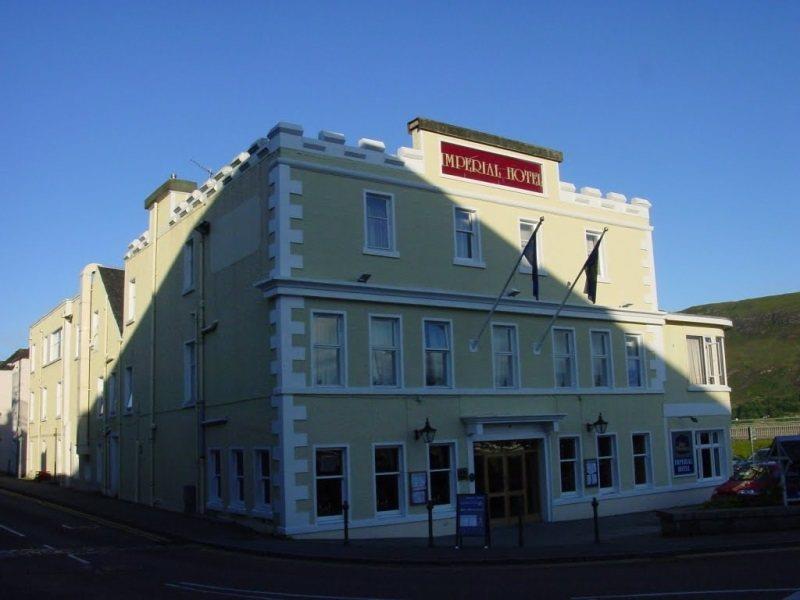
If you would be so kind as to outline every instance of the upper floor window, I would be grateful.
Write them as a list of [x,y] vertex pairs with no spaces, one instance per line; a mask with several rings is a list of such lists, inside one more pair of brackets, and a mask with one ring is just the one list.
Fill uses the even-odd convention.
[[373,386],[382,386],[395,387],[400,384],[400,354],[401,350],[400,337],[400,319],[395,317],[372,316],[370,320],[370,328],[369,333],[371,358],[371,381]]
[[[587,256],[590,254],[599,240],[602,234],[598,231],[593,231],[587,230],[585,233],[586,250]],[[598,279],[605,279],[607,276],[604,258],[603,255],[603,246],[600,247],[598,261]]]
[[690,383],[697,385],[726,385],[724,346],[724,339],[720,337],[713,337],[687,336],[687,341]]
[[194,240],[190,238],[184,245],[182,258],[183,276],[183,292],[185,293],[194,289],[195,285],[194,273],[195,267]]
[[136,311],[136,280],[131,278],[128,282],[127,296],[126,301],[126,315],[128,321],[132,321],[135,319]]
[[478,220],[476,211],[470,209],[460,208],[454,208],[454,217],[455,255],[455,261],[459,264],[481,264],[481,258],[479,228]]
[[445,321],[424,320],[425,371],[425,386],[452,386],[451,361],[451,342],[450,323]]
[[628,384],[629,387],[644,387],[644,376],[642,339],[640,335],[630,334],[625,334],[625,341],[626,360]]
[[[519,219],[520,251],[524,250],[527,244],[536,228],[538,221],[531,221],[524,219]],[[542,275],[541,263],[542,251],[542,236],[541,231],[537,233],[536,246],[537,251],[536,256],[539,275]],[[531,269],[531,265],[526,256],[523,256],[519,266],[520,271],[530,273]]]
[[81,328],[79,324],[75,326],[74,333],[75,342],[74,349],[74,358],[79,358],[80,354],[80,340]]
[[111,373],[109,376],[108,383],[107,398],[109,410],[109,416],[113,416],[116,415],[117,409],[116,403],[117,385],[116,373]]
[[52,362],[61,358],[62,346],[62,330],[60,327],[50,335],[49,342],[49,351],[48,362]]
[[125,411],[130,413],[133,409],[134,403],[134,380],[133,367],[129,366],[125,368],[123,383],[123,398]]
[[382,194],[374,192],[364,192],[365,216],[365,251],[372,253],[396,255],[393,196],[388,194]]
[[576,352],[574,338],[574,331],[567,329],[553,328],[552,332],[553,338],[553,349],[555,376],[555,387],[575,387],[577,384],[576,367]]
[[41,397],[40,420],[44,422],[47,418],[47,409],[48,391],[46,387],[41,389]]
[[29,359],[30,367],[30,371],[33,372],[35,371],[36,355],[36,346],[35,344],[31,344],[30,352],[29,356],[30,360]]
[[183,354],[184,364],[184,393],[183,404],[187,406],[195,404],[197,397],[197,350],[195,341],[189,341],[184,344]]
[[91,314],[90,333],[90,348],[96,348],[97,344],[99,328],[99,323],[100,319],[98,310],[96,310]]
[[518,384],[517,367],[517,348],[516,331],[515,327],[506,325],[492,325],[492,337],[494,377],[494,381],[495,387],[501,388],[506,387],[514,387]]
[[344,315],[335,313],[314,313],[312,318],[313,322],[312,340],[313,380],[314,385],[323,386],[339,386],[344,385],[345,376],[344,359]]
[[56,418],[61,418],[63,411],[63,386],[62,381],[58,381],[56,387]]
[[29,403],[28,412],[29,410],[28,421],[29,423],[33,423],[35,419],[35,392],[31,391],[29,395]]
[[96,393],[97,413],[99,417],[104,416],[105,412],[105,399],[104,394],[105,390],[104,379],[103,377],[97,377],[96,382]]
[[610,333],[606,331],[592,331],[590,335],[591,339],[592,371],[593,387],[612,387],[611,368]]

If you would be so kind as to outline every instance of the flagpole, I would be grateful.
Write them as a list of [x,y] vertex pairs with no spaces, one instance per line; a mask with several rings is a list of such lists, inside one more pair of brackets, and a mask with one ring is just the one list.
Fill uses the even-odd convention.
[[479,341],[487,326],[496,310],[497,306],[504,295],[509,284],[513,278],[531,240],[535,241],[535,237],[545,217],[540,217],[535,229],[516,261],[500,293],[497,297],[489,313],[476,337],[469,340],[469,348],[470,352],[477,352]]
[[[538,341],[534,344],[533,348],[534,354],[539,355],[541,352],[543,343],[558,316],[565,305],[575,286],[578,280],[585,270],[591,254],[590,253],[569,288],[557,310],[551,318],[545,330]],[[598,247],[608,229],[607,227],[604,229],[594,247]]]

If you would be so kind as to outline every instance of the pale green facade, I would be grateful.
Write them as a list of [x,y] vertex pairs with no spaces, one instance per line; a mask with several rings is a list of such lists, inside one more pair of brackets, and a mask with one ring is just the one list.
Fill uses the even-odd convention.
[[[380,142],[363,139],[354,147],[332,131],[305,138],[301,127],[281,122],[197,189],[193,182],[170,179],[147,199],[148,227],[126,253],[121,347],[105,365],[116,384],[116,410],[89,408],[105,425],[105,451],[115,472],[105,469],[102,488],[124,498],[179,510],[209,511],[291,536],[340,536],[343,526],[343,501],[347,502],[352,536],[422,535],[426,527],[425,496],[434,499],[435,534],[453,532],[456,493],[488,492],[494,522],[506,522],[524,505],[525,519],[560,520],[590,516],[590,498],[599,497],[606,515],[702,501],[728,473],[729,392],[721,353],[727,320],[665,313],[659,309],[648,201],[563,183],[559,178],[560,153],[421,119],[411,127],[413,146],[388,155]],[[443,143],[459,145],[466,153],[538,165],[541,192],[444,172]],[[585,299],[582,277],[539,353],[534,347],[587,256],[587,238],[605,230],[596,305]],[[532,298],[530,272],[520,266],[498,307],[476,348],[470,348],[527,239],[524,233],[544,216],[538,239],[540,298]],[[676,475],[673,432],[690,440],[691,474]],[[432,450],[414,434],[428,419],[437,430]],[[603,436],[586,428],[601,414],[609,427]],[[419,473],[426,488],[412,494],[411,473]],[[590,481],[594,458],[598,483]],[[441,373],[431,361],[447,365]]]

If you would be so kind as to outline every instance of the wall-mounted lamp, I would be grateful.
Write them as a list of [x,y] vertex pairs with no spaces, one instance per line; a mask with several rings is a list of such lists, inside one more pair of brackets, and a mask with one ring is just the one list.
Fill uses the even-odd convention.
[[604,434],[607,430],[608,424],[603,418],[601,413],[599,413],[598,418],[595,422],[591,423],[586,423],[586,428],[587,432],[591,432],[594,430],[600,435]]
[[515,288],[511,288],[507,293],[507,296],[512,298],[517,296],[520,294],[520,290]]
[[371,274],[369,273],[363,273],[358,277],[357,282],[362,283],[367,283],[370,278],[371,278]]
[[426,419],[425,424],[423,428],[414,430],[415,440],[419,440],[422,437],[426,444],[430,444],[434,441],[437,430],[430,425],[428,417]]

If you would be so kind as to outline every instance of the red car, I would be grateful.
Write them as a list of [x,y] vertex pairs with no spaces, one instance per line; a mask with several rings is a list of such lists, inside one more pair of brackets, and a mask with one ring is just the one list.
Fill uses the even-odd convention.
[[737,472],[726,482],[716,488],[712,496],[712,501],[735,497],[743,499],[761,499],[772,494],[776,494],[779,489],[781,478],[780,465],[776,462],[766,462],[756,465],[752,465]]

